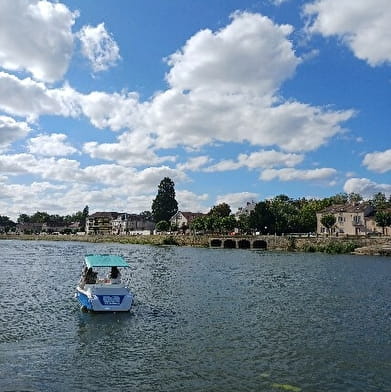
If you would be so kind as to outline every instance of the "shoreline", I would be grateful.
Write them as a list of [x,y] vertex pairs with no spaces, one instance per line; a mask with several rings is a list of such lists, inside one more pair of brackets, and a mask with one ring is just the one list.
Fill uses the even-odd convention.
[[268,236],[255,237],[251,236],[235,237],[212,235],[139,235],[117,236],[109,235],[103,236],[91,235],[87,236],[67,235],[20,235],[0,234],[0,240],[52,241],[66,241],[100,243],[109,243],[151,245],[159,246],[168,245],[199,247],[210,248],[210,239],[230,240],[240,238],[251,240],[255,238],[259,238],[267,242],[267,250],[272,251],[304,252],[311,253],[320,252],[334,254],[343,253],[357,255],[367,255],[386,256],[391,257],[391,237],[362,238],[358,237],[340,238],[342,237],[298,237],[286,236],[282,237]]

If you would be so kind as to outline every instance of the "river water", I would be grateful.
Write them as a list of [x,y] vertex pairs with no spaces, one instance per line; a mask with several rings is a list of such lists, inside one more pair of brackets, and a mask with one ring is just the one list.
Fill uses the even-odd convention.
[[[391,258],[357,256],[266,252],[242,250],[207,249],[68,242],[17,241],[0,241],[0,391],[206,391],[221,392],[262,391],[355,391],[391,391]],[[130,313],[94,314],[82,312],[73,296],[81,270],[84,255],[90,253],[110,253],[123,255],[131,266],[127,278],[137,299]]]

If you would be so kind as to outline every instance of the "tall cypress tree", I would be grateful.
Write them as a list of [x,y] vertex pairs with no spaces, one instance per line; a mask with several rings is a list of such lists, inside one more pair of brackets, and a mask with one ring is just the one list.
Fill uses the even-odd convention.
[[160,183],[158,187],[158,192],[156,198],[153,200],[151,209],[153,217],[155,222],[166,221],[168,222],[171,217],[178,211],[178,204],[175,198],[175,194],[174,183],[169,177],[165,177]]

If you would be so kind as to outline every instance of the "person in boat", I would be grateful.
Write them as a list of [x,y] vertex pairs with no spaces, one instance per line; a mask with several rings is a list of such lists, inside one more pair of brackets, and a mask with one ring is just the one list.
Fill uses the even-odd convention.
[[119,269],[115,266],[113,267],[111,267],[111,272],[110,270],[109,278],[111,281],[111,283],[120,283],[121,281],[121,275]]
[[94,272],[92,268],[91,267],[86,271],[85,278],[85,284],[95,284],[96,282],[97,276],[97,272]]

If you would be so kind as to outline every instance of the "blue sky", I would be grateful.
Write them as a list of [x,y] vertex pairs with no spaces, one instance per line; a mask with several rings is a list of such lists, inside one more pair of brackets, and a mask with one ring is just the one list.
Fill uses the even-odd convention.
[[194,1],[182,0],[126,0],[42,1],[15,0],[0,2],[0,214],[16,218],[21,213],[31,214],[39,210],[62,215],[74,213],[88,205],[91,212],[101,211],[138,212],[149,210],[160,180],[167,176],[174,180],[180,210],[206,212],[214,205],[226,201],[234,211],[248,201],[261,200],[283,193],[291,197],[323,198],[342,192],[356,192],[368,199],[378,192],[391,195],[391,147],[390,142],[391,104],[391,2],[387,0],[223,0]]

